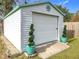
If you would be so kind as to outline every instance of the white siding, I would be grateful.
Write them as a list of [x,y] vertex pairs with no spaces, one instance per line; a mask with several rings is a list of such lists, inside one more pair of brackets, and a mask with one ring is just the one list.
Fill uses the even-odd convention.
[[7,39],[20,51],[21,51],[21,10],[18,10],[17,12],[8,17],[4,20],[4,34]]
[[[30,25],[32,23],[32,12],[39,12],[39,13],[50,14],[50,15],[56,15],[60,17],[58,18],[58,28],[60,29],[58,30],[59,33],[58,34],[59,37],[58,37],[58,41],[61,35],[62,35],[62,31],[64,31],[62,30],[63,29],[63,24],[65,24],[63,23],[63,16],[50,5],[48,4],[43,4],[43,5],[30,6],[30,7],[26,7],[21,9],[21,13],[23,14],[21,16],[22,17],[22,25],[21,26],[22,26],[22,39],[24,41],[26,40],[26,42],[28,41],[28,37],[30,36],[28,34],[29,33],[29,27],[30,27]],[[48,12],[46,9],[46,6],[49,5],[51,7],[51,11]],[[26,43],[26,44],[28,44]],[[24,34],[25,33],[25,34]],[[24,35],[23,34],[24,34]]]
[[24,48],[28,43],[29,31],[30,24],[32,23],[32,19],[31,12],[25,10],[23,11],[22,9],[21,14],[21,20],[22,18],[21,24],[22,22],[21,27],[21,33],[22,31],[21,36],[22,42],[21,40],[22,44],[22,50],[24,50]]

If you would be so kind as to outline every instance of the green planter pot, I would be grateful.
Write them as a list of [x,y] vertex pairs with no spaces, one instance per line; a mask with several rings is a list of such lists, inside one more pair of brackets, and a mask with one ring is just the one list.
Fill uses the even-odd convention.
[[68,38],[66,37],[61,36],[63,37],[60,38],[60,42],[65,43],[67,43]]
[[27,45],[26,48],[26,52],[30,55],[34,54],[36,51],[35,46],[31,46]]

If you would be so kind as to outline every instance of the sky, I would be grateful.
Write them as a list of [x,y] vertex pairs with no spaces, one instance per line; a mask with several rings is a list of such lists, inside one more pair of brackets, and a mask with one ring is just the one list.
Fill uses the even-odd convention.
[[[49,1],[53,4],[62,5],[62,6],[67,8],[67,10],[68,8],[70,12],[75,13],[79,10],[79,0],[39,0],[40,1]],[[20,2],[19,3],[23,4],[23,3],[25,0],[15,0]],[[32,2],[34,2],[39,1],[37,0],[26,0],[27,1]]]
[[54,4],[56,4],[60,5],[61,3],[62,6],[67,8],[67,10],[68,8],[70,12],[75,13],[79,10],[79,0],[52,0],[50,1]]

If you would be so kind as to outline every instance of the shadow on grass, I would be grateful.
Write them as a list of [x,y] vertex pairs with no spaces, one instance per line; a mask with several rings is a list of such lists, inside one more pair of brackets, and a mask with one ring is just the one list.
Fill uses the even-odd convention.
[[77,39],[75,38],[71,38],[73,39],[69,39],[68,42],[70,43],[74,41],[75,40]]
[[10,56],[11,58],[18,57],[24,54],[24,52],[16,54]]

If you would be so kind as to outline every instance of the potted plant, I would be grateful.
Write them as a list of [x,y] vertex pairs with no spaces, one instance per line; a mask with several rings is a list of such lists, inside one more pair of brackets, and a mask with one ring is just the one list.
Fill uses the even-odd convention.
[[64,28],[63,33],[60,39],[61,42],[63,43],[67,43],[68,40],[67,36],[67,32],[66,25],[64,25]]
[[36,52],[34,40],[34,34],[33,36],[34,29],[34,25],[32,23],[30,27],[29,38],[28,42],[29,42],[27,46],[26,47],[26,52],[30,55],[34,54]]

